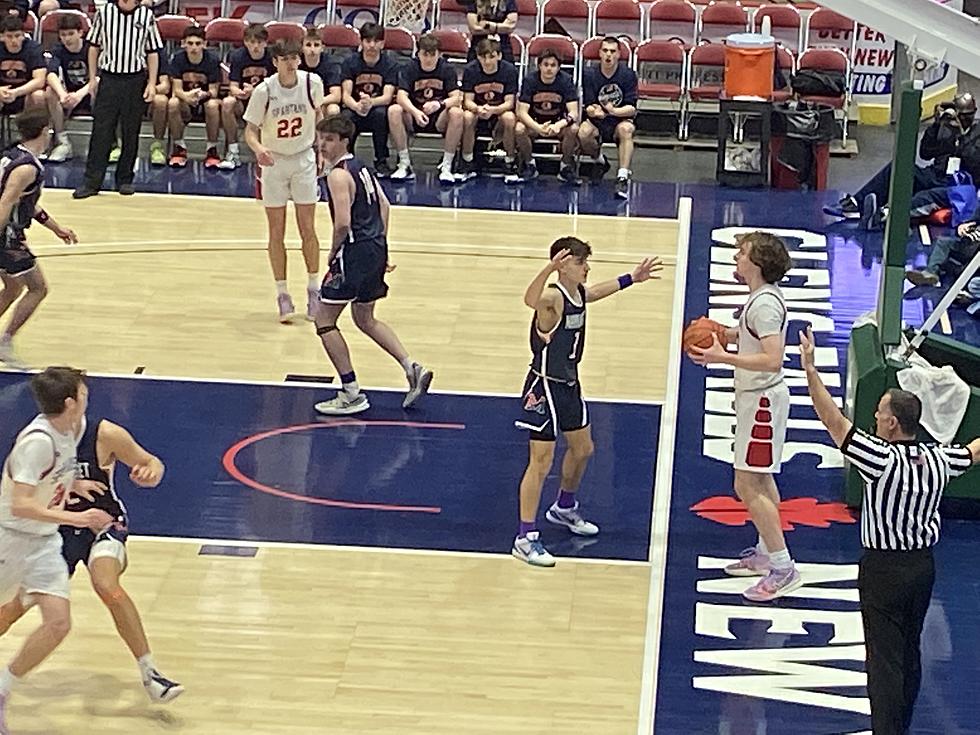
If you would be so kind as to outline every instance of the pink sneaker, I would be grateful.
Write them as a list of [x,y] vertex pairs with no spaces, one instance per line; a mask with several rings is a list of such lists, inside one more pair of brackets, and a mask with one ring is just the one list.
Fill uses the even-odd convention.
[[738,561],[725,567],[725,573],[731,576],[741,577],[754,576],[764,576],[768,574],[770,570],[770,560],[768,556],[760,554],[755,547],[750,547],[740,552],[740,557]]
[[284,324],[291,323],[296,314],[294,305],[289,293],[282,293],[277,296],[277,300],[279,315],[279,321]]
[[772,569],[767,576],[745,591],[743,595],[746,599],[756,602],[768,602],[785,595],[801,586],[802,582],[801,576],[794,566],[784,570]]
[[308,297],[307,302],[307,312],[306,317],[307,321],[314,322],[320,306],[320,294],[319,290],[312,289],[308,289],[307,292]]

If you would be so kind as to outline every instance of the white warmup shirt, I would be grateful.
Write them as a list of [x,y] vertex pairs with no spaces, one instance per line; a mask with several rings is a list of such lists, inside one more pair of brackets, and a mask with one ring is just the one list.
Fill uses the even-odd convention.
[[[785,344],[788,321],[786,307],[782,293],[777,285],[767,284],[751,294],[740,316],[738,326],[738,354],[743,355],[762,354],[762,338],[779,334]],[[759,371],[736,368],[734,380],[736,391],[761,391],[780,383],[785,375],[781,366],[777,372]]]
[[300,70],[297,74],[297,83],[291,87],[285,87],[280,83],[278,74],[274,74],[263,81],[255,88],[249,100],[243,119],[261,129],[261,143],[273,153],[284,156],[294,155],[313,148],[316,137],[315,127],[317,110],[322,106],[325,97],[322,80],[318,75]]

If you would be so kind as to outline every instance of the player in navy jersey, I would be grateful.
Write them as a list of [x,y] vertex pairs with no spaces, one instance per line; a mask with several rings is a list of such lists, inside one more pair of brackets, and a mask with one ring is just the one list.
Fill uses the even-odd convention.
[[362,412],[370,407],[367,396],[360,391],[346,342],[337,325],[337,320],[350,303],[354,324],[397,361],[404,369],[409,388],[401,406],[409,409],[427,392],[433,377],[432,372],[410,358],[408,353],[391,327],[374,317],[375,303],[387,295],[386,274],[395,268],[388,263],[387,234],[390,208],[389,203],[374,174],[349,152],[356,129],[347,116],[339,115],[321,120],[317,125],[319,150],[328,167],[327,182],[333,231],[328,270],[320,291],[321,304],[315,320],[318,335],[330,360],[339,374],[342,387],[334,398],[316,404],[315,411],[327,415],[346,415]]
[[461,147],[461,161],[458,179],[465,180],[475,176],[474,155],[475,142],[477,134],[488,136],[502,145],[505,153],[505,170],[507,175],[518,176],[515,136],[517,118],[515,114],[518,85],[518,72],[513,64],[502,60],[499,41],[484,38],[477,45],[476,60],[467,64],[464,70],[462,85],[464,100],[464,132]]
[[[165,469],[161,460],[141,447],[126,429],[105,419],[96,418],[86,420],[85,430],[77,446],[77,466],[79,479],[97,482],[107,490],[91,500],[79,498],[65,509],[72,512],[83,512],[92,508],[102,510],[114,519],[113,525],[98,533],[88,529],[64,524],[59,529],[62,539],[62,553],[71,576],[80,562],[86,565],[93,588],[108,609],[119,633],[137,661],[143,685],[151,701],[162,703],[170,702],[184,691],[183,686],[165,677],[156,669],[139,613],[133,601],[120,584],[120,577],[129,564],[125,544],[129,534],[127,510],[116,492],[114,477],[115,464],[119,462],[130,468],[129,476],[132,482],[141,488],[155,488],[161,482]],[[31,607],[18,596],[0,608],[0,636]]]
[[618,148],[619,168],[617,174],[616,193],[620,198],[628,199],[631,161],[633,156],[637,94],[637,74],[620,60],[620,41],[614,36],[607,36],[602,40],[600,48],[600,66],[585,69],[583,81],[583,95],[584,117],[578,132],[579,144],[582,152],[595,158],[597,179],[602,177],[610,166],[601,149],[602,143],[616,143]]
[[56,143],[48,155],[47,160],[53,163],[65,161],[73,157],[73,149],[65,128],[65,117],[74,113],[91,114],[91,99],[89,95],[88,53],[89,43],[82,35],[82,19],[76,15],[67,15],[59,19],[58,32],[59,42],[50,49],[51,58],[47,70],[46,100]]
[[25,35],[21,19],[15,15],[8,15],[0,18],[0,115],[7,116],[14,115],[30,107],[46,107],[45,90],[47,67],[41,47],[34,41]]
[[317,74],[323,83],[324,94],[323,111],[324,116],[339,114],[342,98],[341,75],[341,64],[335,56],[323,53],[323,43],[318,29],[314,27],[308,27],[303,40],[299,69]]
[[467,25],[471,40],[468,58],[471,62],[478,56],[478,44],[487,38],[500,43],[504,61],[511,63],[515,61],[510,36],[516,27],[519,18],[516,0],[460,0],[459,4],[464,6],[466,10]]
[[371,132],[374,152],[374,166],[378,176],[388,177],[392,172],[387,159],[389,155],[388,142],[389,131],[387,109],[393,103],[398,77],[397,64],[384,52],[384,27],[368,21],[360,28],[361,48],[347,56],[342,66],[342,111],[355,125],[355,135],[366,131]]
[[531,72],[525,77],[517,107],[516,140],[524,165],[521,176],[505,176],[505,183],[516,183],[535,178],[538,174],[532,151],[532,140],[536,138],[552,138],[560,140],[561,150],[561,165],[558,176],[561,181],[575,185],[580,184],[574,165],[578,142],[578,123],[579,113],[578,90],[570,75],[560,68],[560,60],[555,50],[545,49],[538,57],[536,70]]
[[222,102],[222,122],[226,137],[226,154],[218,167],[225,170],[236,169],[241,163],[238,130],[243,121],[244,111],[254,88],[266,78],[276,72],[268,46],[268,32],[262,23],[252,23],[246,29],[244,35],[244,48],[235,49],[229,56],[229,93]]
[[182,135],[188,120],[204,120],[206,124],[207,144],[204,163],[205,168],[217,168],[221,160],[218,151],[218,138],[221,121],[221,103],[217,97],[221,73],[219,58],[205,48],[206,43],[204,29],[198,26],[190,26],[182,33],[182,49],[174,53],[169,66],[171,75],[172,93],[168,106],[170,133],[174,142],[169,164],[173,167],[187,166],[187,147]]
[[21,138],[20,143],[4,152],[0,158],[0,225],[3,229],[0,238],[0,278],[4,286],[0,294],[0,318],[16,303],[11,319],[0,333],[0,361],[14,368],[26,367],[15,355],[12,346],[13,337],[35,311],[47,294],[46,282],[26,242],[26,231],[35,219],[66,243],[77,243],[77,237],[72,230],[62,227],[39,206],[43,180],[43,169],[39,157],[47,148],[50,141],[50,121],[46,108],[31,108],[15,117],[15,123]]
[[454,184],[453,162],[462,137],[464,120],[462,106],[462,95],[456,70],[441,56],[439,38],[426,33],[418,40],[418,56],[402,68],[397,95],[397,103],[388,107],[388,119],[391,137],[398,153],[398,164],[391,176],[392,181],[406,181],[414,178],[408,146],[409,132],[437,133],[444,136],[443,158],[438,166],[438,177],[441,184]]
[[[576,493],[594,449],[587,407],[582,396],[577,370],[584,351],[587,304],[605,298],[630,286],[659,276],[663,266],[659,258],[646,258],[629,274],[588,287],[590,246],[578,238],[562,237],[550,246],[550,261],[526,288],[524,303],[535,311],[530,330],[532,359],[522,394],[522,412],[515,425],[529,431],[529,462],[520,484],[520,526],[511,551],[514,556],[534,566],[554,566],[555,560],[542,544],[536,522],[543,485],[552,467],[557,435],[563,433],[568,443],[562,462],[560,491],[545,515],[548,521],[565,527],[576,535],[593,536],[599,532],[598,526],[581,518]],[[558,273],[558,281],[547,284],[552,273]]]

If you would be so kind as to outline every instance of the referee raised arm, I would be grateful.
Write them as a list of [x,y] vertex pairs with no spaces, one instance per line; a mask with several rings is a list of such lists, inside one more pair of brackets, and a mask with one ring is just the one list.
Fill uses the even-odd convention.
[[812,332],[800,333],[801,361],[816,412],[845,457],[857,468],[865,482],[861,523],[861,540],[864,551],[859,566],[858,584],[866,647],[867,684],[874,735],[903,735],[908,732],[921,679],[920,636],[933,588],[935,572],[932,548],[938,540],[940,527],[939,502],[948,482],[980,461],[980,437],[963,446],[945,446],[917,441],[922,402],[913,393],[891,388],[881,397],[875,415],[875,437],[857,428],[840,412],[815,368]]
[[147,103],[152,100],[159,71],[159,52],[163,45],[151,7],[141,5],[139,0],[109,0],[96,14],[89,32],[89,83],[94,96],[93,123],[84,181],[72,196],[79,200],[99,193],[118,125],[121,129],[121,153],[116,170],[116,184],[120,194],[133,195],[134,167],[138,149],[140,127]]

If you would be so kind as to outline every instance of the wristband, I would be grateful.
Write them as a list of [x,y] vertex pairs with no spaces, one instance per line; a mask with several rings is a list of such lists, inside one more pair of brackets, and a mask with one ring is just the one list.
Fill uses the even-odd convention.
[[618,277],[618,282],[620,290],[623,290],[632,285],[634,281],[631,274],[625,274]]
[[42,225],[49,221],[50,217],[46,211],[42,209],[37,209],[33,217],[36,221]]

